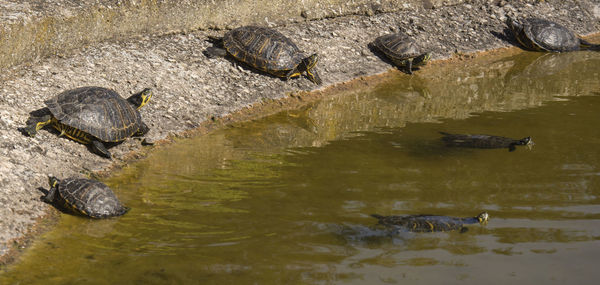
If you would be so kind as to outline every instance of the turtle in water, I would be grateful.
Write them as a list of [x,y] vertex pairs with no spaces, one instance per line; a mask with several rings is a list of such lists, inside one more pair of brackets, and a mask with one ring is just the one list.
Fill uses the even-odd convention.
[[469,229],[463,225],[479,223],[483,225],[487,223],[489,216],[487,212],[483,212],[475,217],[462,218],[436,215],[419,215],[397,216],[383,216],[375,214],[371,215],[379,220],[378,224],[388,227],[393,227],[412,232],[441,232],[458,230],[462,233]]
[[400,33],[389,34],[378,37],[368,45],[373,49],[378,50],[391,60],[395,64],[399,67],[405,67],[408,74],[412,74],[413,66],[421,66],[427,63],[431,56],[430,52],[422,53],[416,42],[403,32],[398,32]]
[[513,33],[517,41],[524,47],[529,50],[537,51],[556,52],[562,52],[582,50],[592,49],[596,50],[600,50],[600,45],[592,44],[580,38],[567,28],[555,22],[538,18],[528,18],[518,21],[508,17],[506,22],[508,26]]
[[93,218],[104,218],[123,215],[130,209],[122,205],[113,192],[108,186],[101,182],[94,180],[79,178],[69,178],[61,180],[51,176],[49,178],[50,190],[42,199],[46,202],[62,208],[73,213],[82,215]]
[[149,87],[127,99],[122,98],[119,94],[112,90],[100,87],[82,87],[63,92],[44,102],[51,114],[40,117],[32,117],[24,129],[25,133],[32,137],[36,135],[37,131],[45,126],[50,124],[62,134],[82,144],[89,144],[94,152],[107,158],[112,158],[110,153],[106,148],[103,142],[120,142],[131,136],[142,136],[150,130],[143,122],[138,109],[145,105],[150,99],[153,93]]
[[205,54],[210,57],[231,55],[237,60],[257,69],[268,73],[278,77],[290,78],[300,76],[304,71],[309,80],[318,85],[322,83],[315,67],[318,62],[318,56],[316,53],[308,56],[301,52],[294,42],[276,30],[271,28],[255,26],[244,26],[232,30],[225,34],[223,38],[210,38],[215,45],[206,49]]
[[444,132],[439,132],[443,135],[442,139],[447,146],[461,147],[472,148],[508,148],[510,152],[514,151],[517,145],[533,145],[533,142],[529,136],[519,140],[500,136],[487,135],[479,134],[472,135],[464,134],[452,134]]

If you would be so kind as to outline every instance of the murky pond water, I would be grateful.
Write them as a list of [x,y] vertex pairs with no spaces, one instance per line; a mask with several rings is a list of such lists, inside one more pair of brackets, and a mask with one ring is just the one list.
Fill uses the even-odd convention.
[[[184,140],[163,148],[105,181],[132,210],[123,217],[99,221],[64,215],[56,229],[40,237],[18,262],[6,268],[0,276],[0,284],[293,284],[464,283],[494,284],[519,283],[590,284],[600,277],[600,139],[600,53],[581,52],[558,55],[527,53],[466,61],[447,67],[429,68],[412,77],[401,75],[372,89],[356,90],[324,99],[301,110],[288,111],[260,120],[236,125],[199,138]],[[458,216],[473,216],[484,210],[491,214],[488,226],[472,225],[466,233],[455,232],[388,235],[372,227],[377,221],[368,214],[432,214]],[[530,150],[521,146],[515,151],[447,148],[441,143],[439,131],[494,134],[520,138],[531,135],[536,145]]]

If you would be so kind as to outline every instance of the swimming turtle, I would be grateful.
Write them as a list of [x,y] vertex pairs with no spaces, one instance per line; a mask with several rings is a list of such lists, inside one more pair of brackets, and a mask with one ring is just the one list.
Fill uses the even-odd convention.
[[93,151],[107,158],[112,158],[110,153],[106,148],[103,142],[120,142],[131,136],[141,136],[148,132],[149,128],[143,123],[138,109],[145,105],[152,96],[152,91],[148,88],[125,99],[113,90],[100,87],[82,87],[63,92],[44,102],[51,114],[40,117],[32,117],[28,122],[28,126],[23,130],[31,137],[35,136],[38,130],[46,125],[50,124],[64,135],[78,142],[91,145]]
[[370,47],[380,51],[394,63],[399,67],[406,67],[406,72],[411,75],[413,66],[420,66],[425,64],[431,58],[431,53],[429,52],[422,53],[416,42],[403,32],[399,32],[397,33],[384,35],[377,38],[369,44]]
[[443,135],[442,139],[447,146],[463,147],[470,148],[508,148],[511,152],[515,150],[517,145],[531,145],[534,143],[529,136],[519,140],[500,136],[487,135],[479,134],[472,135],[464,134],[452,134],[444,132],[439,132]]
[[50,190],[42,199],[46,202],[62,208],[65,210],[93,218],[104,218],[123,215],[130,209],[122,205],[109,187],[103,183],[95,180],[79,178],[69,178],[60,180],[55,177],[50,176],[49,179]]
[[463,225],[480,223],[481,224],[486,224],[488,220],[489,216],[487,212],[483,212],[475,217],[462,218],[436,215],[418,215],[396,216],[383,216],[375,214],[371,215],[379,220],[379,224],[388,227],[397,227],[403,230],[414,232],[438,232],[458,230],[462,233],[469,229]]
[[555,22],[538,18],[526,18],[519,22],[509,17],[506,22],[508,26],[513,32],[515,37],[520,44],[527,49],[535,51],[560,52],[573,51],[589,49],[600,49],[600,45],[594,45],[580,38],[567,28]]
[[306,75],[309,80],[318,85],[322,83],[315,67],[318,62],[318,56],[316,53],[308,56],[301,52],[294,42],[276,30],[271,28],[255,26],[244,26],[232,30],[225,34],[223,38],[210,38],[216,45],[207,49],[205,54],[210,57],[219,56],[223,57],[229,54],[237,60],[245,63],[250,66],[278,77],[286,77],[287,79],[299,76],[306,71]]

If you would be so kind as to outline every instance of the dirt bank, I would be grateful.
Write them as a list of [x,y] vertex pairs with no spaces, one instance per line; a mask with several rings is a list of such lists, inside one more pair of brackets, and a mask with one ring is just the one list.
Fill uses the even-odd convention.
[[369,15],[354,15],[307,21],[292,22],[273,26],[294,40],[300,48],[308,53],[317,52],[322,56],[318,66],[323,82],[323,86],[316,86],[304,78],[287,81],[260,74],[224,59],[209,59],[201,52],[210,45],[206,41],[207,36],[223,35],[223,31],[197,31],[158,36],[142,36],[120,41],[101,42],[75,51],[68,56],[56,56],[41,60],[34,64],[13,67],[0,75],[0,127],[2,139],[0,143],[0,185],[2,193],[0,200],[0,255],[5,256],[17,246],[12,242],[24,237],[50,208],[39,200],[41,193],[37,188],[46,186],[48,174],[63,177],[89,174],[109,169],[152,147],[141,147],[139,141],[129,140],[111,149],[115,158],[111,161],[90,153],[85,146],[43,130],[34,138],[25,137],[18,130],[26,121],[30,112],[43,107],[43,101],[64,90],[87,85],[110,87],[125,96],[151,86],[155,93],[153,100],[141,110],[142,116],[151,129],[147,137],[154,141],[181,134],[233,113],[239,118],[253,117],[275,109],[272,107],[241,111],[250,106],[287,98],[299,92],[321,90],[358,77],[383,73],[393,68],[370,52],[366,44],[377,36],[401,29],[413,36],[420,44],[433,52],[435,59],[460,58],[466,53],[506,47],[512,44],[503,37],[505,16],[541,16],[556,21],[583,35],[598,32],[600,28],[600,4],[597,0],[569,1],[548,1],[470,1],[456,5],[437,7],[423,1],[398,12]]

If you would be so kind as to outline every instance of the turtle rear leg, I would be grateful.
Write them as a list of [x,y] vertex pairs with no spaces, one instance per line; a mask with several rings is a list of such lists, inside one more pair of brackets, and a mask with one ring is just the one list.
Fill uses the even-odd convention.
[[92,151],[106,158],[111,159],[112,157],[110,153],[106,148],[103,143],[97,140],[93,140],[90,144]]
[[48,115],[44,115],[46,116],[38,117],[32,117],[28,122],[28,123],[27,127],[23,128],[23,131],[29,135],[30,137],[34,137],[37,133],[38,130],[51,123],[52,123],[52,116]]

